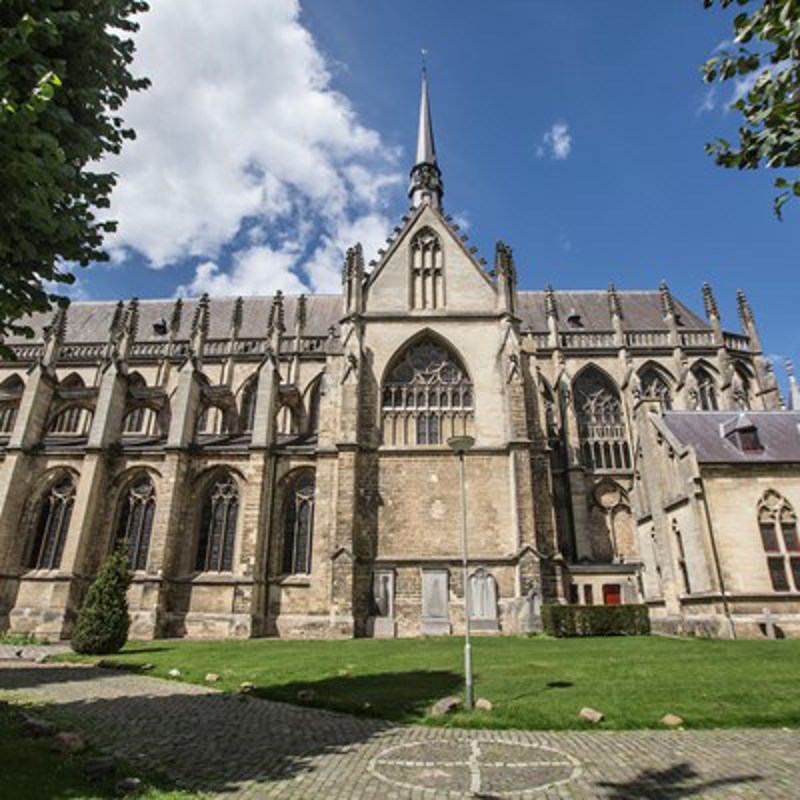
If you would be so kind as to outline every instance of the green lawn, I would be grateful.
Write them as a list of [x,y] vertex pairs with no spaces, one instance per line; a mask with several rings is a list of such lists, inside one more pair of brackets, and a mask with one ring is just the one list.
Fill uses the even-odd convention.
[[[51,800],[72,798],[76,800],[99,800],[103,798],[115,798],[115,783],[121,778],[134,773],[128,770],[120,770],[117,775],[99,782],[90,782],[84,777],[83,768],[85,761],[98,754],[91,751],[74,755],[58,755],[50,749],[50,739],[23,737],[13,707],[3,704],[0,709],[0,798],[34,800]],[[161,780],[144,778],[142,792],[135,796],[141,800],[188,800],[200,795],[163,788]],[[41,709],[33,708],[34,713],[41,713]]]
[[667,639],[656,637],[575,639],[479,637],[473,646],[476,694],[494,702],[493,712],[460,713],[443,721],[426,716],[431,704],[443,696],[463,691],[462,639],[452,638],[403,640],[293,641],[269,640],[200,642],[164,640],[129,644],[114,660],[127,666],[154,664],[151,674],[163,677],[174,667],[182,672],[180,679],[201,684],[209,671],[219,674],[218,689],[237,690],[241,682],[254,682],[257,696],[297,703],[299,690],[313,689],[310,705],[405,722],[491,728],[578,729],[584,726],[577,719],[578,710],[587,704],[606,713],[605,729],[659,728],[659,719],[668,711],[680,715],[691,728],[752,726],[767,727],[800,727],[800,641],[749,641],[735,642]]

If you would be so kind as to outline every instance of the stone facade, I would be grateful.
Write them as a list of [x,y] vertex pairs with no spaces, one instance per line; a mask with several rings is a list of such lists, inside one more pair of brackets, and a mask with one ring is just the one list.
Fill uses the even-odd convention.
[[[442,186],[429,129],[412,172],[411,208],[375,260],[366,265],[359,245],[346,253],[341,295],[73,304],[68,311],[29,320],[38,340],[9,339],[17,359],[0,362],[0,629],[67,637],[88,582],[117,541],[127,539],[134,576],[130,597],[133,637],[401,636],[462,631],[465,625],[459,462],[445,442],[450,435],[472,435],[475,445],[465,457],[469,558],[475,628],[510,632],[529,630],[541,601],[609,603],[651,600],[652,571],[647,557],[654,509],[647,487],[661,485],[666,471],[646,460],[658,451],[652,420],[641,409],[779,409],[779,391],[761,350],[750,306],[741,298],[743,333],[723,332],[711,289],[704,287],[705,320],[675,299],[665,285],[654,291],[527,292],[519,290],[512,250],[499,241],[491,271],[441,209]],[[717,613],[708,542],[697,533],[686,558]],[[708,484],[708,507],[723,520],[739,491],[721,475]],[[764,574],[748,572],[746,555],[729,560],[730,583],[763,592]],[[665,592],[653,612],[672,618],[695,611]],[[671,477],[677,493],[691,494],[697,475],[680,469]],[[790,497],[798,485],[790,471],[773,485]],[[424,96],[422,129],[431,125]]]

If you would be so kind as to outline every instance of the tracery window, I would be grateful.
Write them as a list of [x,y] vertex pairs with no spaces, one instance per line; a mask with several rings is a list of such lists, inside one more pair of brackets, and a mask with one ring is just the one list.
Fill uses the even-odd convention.
[[143,476],[133,482],[127,491],[121,505],[117,522],[116,537],[117,544],[127,539],[128,547],[128,566],[134,570],[144,570],[146,566],[155,511],[155,489],[149,477]]
[[593,470],[628,470],[631,466],[630,454],[622,405],[618,391],[609,378],[595,368],[590,367],[583,371],[576,380],[574,387],[575,406],[583,461],[585,466]]
[[0,434],[11,434],[15,422],[21,397],[24,390],[24,383],[18,376],[14,375],[5,380],[0,386]]
[[234,548],[239,506],[239,497],[236,483],[230,475],[224,474],[212,481],[205,494],[201,512],[196,563],[196,570],[207,572],[226,572],[232,570]]
[[473,425],[473,386],[462,363],[446,346],[429,337],[425,337],[407,348],[393,364],[383,385],[382,394],[383,441],[390,445],[436,445],[444,443],[450,436],[471,434]]
[[443,252],[440,239],[436,233],[429,228],[424,228],[417,233],[412,240],[410,246],[411,272],[410,300],[412,309],[436,309],[444,306]]
[[791,572],[794,589],[800,592],[800,540],[798,536],[796,515],[790,503],[778,493],[769,489],[760,500],[758,511],[758,519],[762,545],[767,556],[767,565],[773,591],[790,591],[792,587],[787,573]]
[[35,537],[28,566],[34,569],[57,569],[60,565],[74,503],[75,487],[73,480],[69,477],[64,477],[50,488],[39,512]]
[[697,386],[697,403],[699,408],[703,410],[718,410],[718,403],[716,383],[712,375],[706,368],[701,365],[697,365],[692,370]]
[[315,480],[313,472],[305,471],[294,478],[287,487],[284,501],[283,530],[282,573],[287,574],[310,574],[314,515]]
[[654,399],[661,401],[663,408],[669,411],[672,407],[672,398],[670,389],[668,383],[656,369],[652,367],[646,367],[640,374],[641,393],[643,398]]

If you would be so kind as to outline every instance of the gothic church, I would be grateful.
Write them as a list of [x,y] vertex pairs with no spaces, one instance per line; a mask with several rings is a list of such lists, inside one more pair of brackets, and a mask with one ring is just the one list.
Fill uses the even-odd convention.
[[[751,307],[740,293],[741,332],[724,331],[711,288],[703,286],[704,319],[673,296],[666,285],[651,291],[520,291],[512,250],[500,241],[490,270],[442,208],[443,184],[435,150],[426,83],[423,79],[416,161],[411,171],[410,208],[373,262],[355,244],[345,256],[341,294],[160,301],[82,302],[31,321],[39,340],[7,339],[16,359],[0,362],[0,629],[66,638],[90,580],[117,542],[126,542],[134,578],[129,594],[133,637],[322,637],[446,635],[464,630],[466,593],[473,627],[491,633],[535,630],[542,601],[592,604],[647,603],[656,628],[712,636],[753,636],[800,633],[800,559],[796,511],[800,506],[800,416],[796,385],[785,404],[761,348]],[[461,504],[458,460],[446,444],[454,434],[475,437],[465,460],[469,560],[466,587],[461,572]]]

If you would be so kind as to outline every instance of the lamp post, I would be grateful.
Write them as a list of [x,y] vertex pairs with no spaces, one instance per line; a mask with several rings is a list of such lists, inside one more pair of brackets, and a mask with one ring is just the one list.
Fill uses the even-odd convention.
[[459,457],[462,528],[462,558],[465,618],[465,634],[464,657],[466,690],[465,695],[465,708],[470,711],[473,706],[473,682],[470,629],[470,602],[468,582],[468,545],[465,471],[465,455],[473,446],[475,442],[474,437],[466,436],[453,436],[447,440],[447,444]]

